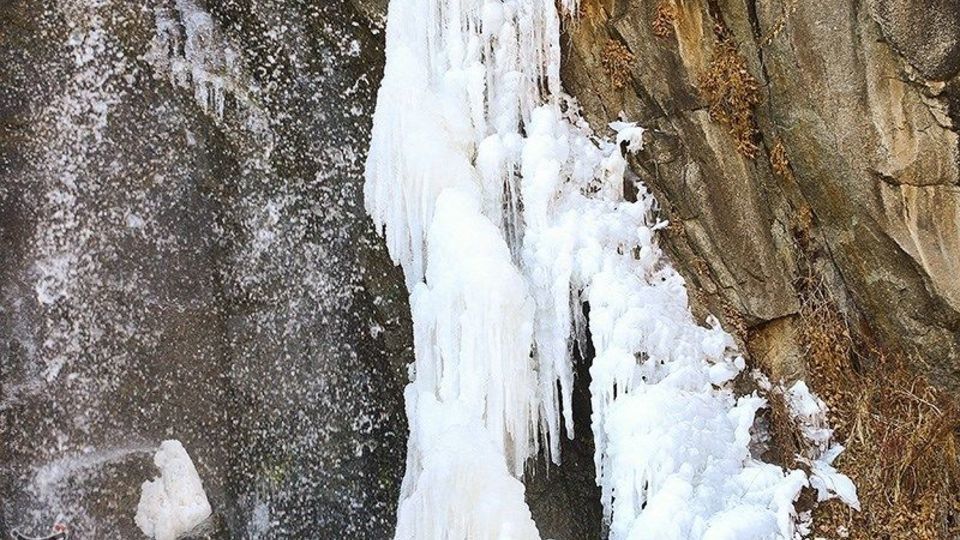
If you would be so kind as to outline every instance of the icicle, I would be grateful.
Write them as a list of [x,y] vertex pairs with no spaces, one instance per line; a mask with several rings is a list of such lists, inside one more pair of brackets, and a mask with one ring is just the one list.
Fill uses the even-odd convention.
[[[182,88],[192,90],[194,99],[203,112],[211,115],[218,121],[223,119],[226,93],[239,91],[234,79],[240,72],[235,53],[223,42],[218,34],[212,16],[198,5],[195,0],[176,0],[175,9],[157,8],[155,14],[157,32],[145,57],[158,72],[166,72],[172,83]],[[236,96],[242,101],[246,97]]]
[[530,358],[533,308],[523,278],[512,264],[509,252],[495,226],[479,213],[476,195],[449,188],[440,195],[428,240],[429,259],[446,263],[428,265],[427,282],[418,284],[412,296],[416,357],[413,380],[405,395],[410,426],[408,461],[398,515],[397,539],[444,538],[535,539],[540,538],[525,503],[523,484],[516,478],[522,474],[524,462],[534,452],[537,407],[536,377]]
[[475,194],[449,189],[440,196],[428,240],[430,259],[445,263],[428,266],[426,283],[418,284],[412,295],[416,356],[414,386],[423,392],[435,395],[444,403],[458,402],[484,424],[494,438],[494,442],[516,476],[522,474],[524,462],[532,454],[537,416],[536,374],[531,360],[533,305],[523,277],[512,263],[509,252],[497,229],[478,210]]
[[[498,36],[510,40],[493,26],[515,11],[512,4],[493,0],[477,1],[393,0],[388,17],[386,69],[379,95],[365,182],[365,205],[385,237],[393,260],[402,265],[411,294],[416,347],[412,380],[405,395],[410,423],[408,463],[401,494],[397,538],[538,538],[518,480],[528,459],[537,452],[540,409],[537,374],[532,358],[534,303],[501,230],[507,226],[501,209],[518,203],[509,199],[515,156],[519,154],[519,93],[516,48],[502,50],[492,44]],[[515,68],[509,74],[487,77],[494,57]],[[488,103],[504,103],[504,117],[488,118]]]
[[418,394],[412,387],[407,389],[407,410],[411,433],[406,474],[401,491],[395,539],[401,540],[441,539],[512,540],[536,540],[540,537],[525,503],[523,484],[509,473],[489,431],[482,427],[471,414],[461,409],[457,403],[441,402],[429,394]]

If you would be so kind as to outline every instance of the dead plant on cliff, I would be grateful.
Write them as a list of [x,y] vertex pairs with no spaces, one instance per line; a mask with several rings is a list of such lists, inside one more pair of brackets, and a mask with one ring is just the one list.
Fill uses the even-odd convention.
[[621,42],[613,39],[609,39],[603,48],[601,59],[601,64],[607,76],[610,80],[614,88],[619,90],[624,88],[631,77],[631,70],[636,59],[632,52]]
[[652,23],[652,28],[654,35],[660,38],[667,38],[673,35],[674,31],[674,25],[677,19],[677,13],[676,9],[670,0],[663,0],[658,5],[655,18]]
[[890,354],[861,338],[854,338],[846,319],[823,285],[811,275],[799,285],[802,302],[800,317],[801,337],[808,356],[808,372],[812,387],[830,406],[830,419],[839,440],[846,448],[836,465],[857,484],[862,511],[856,512],[836,501],[828,501],[817,508],[815,515],[815,536],[826,538],[940,540],[960,537],[960,412],[955,397],[929,383],[906,358]]
[[760,151],[756,141],[758,134],[754,120],[754,107],[760,103],[759,81],[748,72],[746,61],[731,38],[722,35],[719,40],[707,71],[700,80],[700,90],[708,105],[711,118],[727,128],[736,141],[738,152],[751,159],[755,158]]

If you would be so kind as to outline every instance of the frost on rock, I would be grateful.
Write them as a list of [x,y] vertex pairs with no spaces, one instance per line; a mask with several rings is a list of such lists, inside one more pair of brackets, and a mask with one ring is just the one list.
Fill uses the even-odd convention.
[[136,524],[146,536],[160,540],[173,540],[189,532],[206,520],[210,516],[212,511],[195,466],[181,443],[176,440],[167,440],[162,443],[154,458],[154,462],[161,472],[159,477],[143,483],[135,520]]
[[[406,399],[410,430],[407,467],[398,514],[397,538],[537,538],[523,495],[523,463],[543,446],[553,462],[560,463],[560,436],[574,437],[572,417],[573,349],[589,334],[596,355],[590,371],[597,474],[612,538],[700,539],[791,538],[799,531],[793,503],[810,480],[802,470],[790,471],[753,459],[748,451],[756,412],[767,404],[757,395],[737,397],[728,383],[746,367],[733,339],[712,319],[703,327],[691,316],[684,281],[666,262],[656,242],[656,232],[667,224],[656,220],[657,203],[642,185],[636,201],[625,200],[626,153],[641,149],[643,129],[627,122],[614,122],[615,140],[597,138],[577,115],[577,105],[562,93],[559,81],[559,14],[552,0],[392,0],[388,17],[386,70],[379,94],[365,184],[365,202],[396,263],[402,265],[410,288],[416,347]],[[560,2],[560,9],[575,10],[574,2]],[[589,321],[583,319],[583,303],[589,303]]]
[[180,87],[192,89],[196,101],[203,111],[219,119],[223,119],[226,93],[241,93],[241,87],[236,83],[240,76],[239,54],[221,38],[210,14],[204,10],[193,0],[176,0],[175,9],[157,8],[155,13],[157,33],[145,58],[160,72],[167,73],[174,84]]
[[[246,149],[252,157],[246,159],[244,167],[260,172],[270,172],[270,157],[278,143],[267,108],[263,102],[264,90],[250,75],[252,67],[245,63],[239,52],[244,49],[228,38],[215,22],[211,14],[195,0],[167,0],[166,4],[153,8],[156,32],[144,57],[153,70],[155,77],[168,80],[173,87],[190,92],[200,111],[225,128],[223,132],[230,142]],[[196,144],[193,135],[188,133],[188,145]],[[268,66],[258,66],[257,69],[265,70]]]

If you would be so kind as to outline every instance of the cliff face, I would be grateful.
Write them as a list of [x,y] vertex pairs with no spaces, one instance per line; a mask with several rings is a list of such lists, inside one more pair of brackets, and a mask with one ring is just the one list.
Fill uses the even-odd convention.
[[[196,462],[217,517],[212,537],[388,537],[392,534],[406,438],[402,393],[411,343],[406,290],[361,207],[362,167],[382,60],[384,0],[296,2],[254,0],[43,1],[0,2],[0,413],[0,536],[19,524],[45,528],[59,515],[84,537],[137,538],[132,518],[141,482],[154,474],[149,452],[164,438],[180,438]],[[564,83],[598,133],[620,114],[649,128],[646,149],[631,158],[632,170],[655,192],[671,225],[663,239],[702,313],[713,312],[738,334],[755,363],[776,378],[822,378],[823,365],[811,340],[811,312],[835,305],[844,326],[840,338],[899,357],[940,388],[960,390],[960,174],[957,122],[960,118],[960,1],[779,0],[584,0],[580,15],[566,22]],[[586,358],[577,366],[577,441],[565,442],[562,468],[532,471],[526,480],[529,503],[545,538],[599,537],[601,516],[593,474]],[[874,354],[844,353],[875,381],[894,373]]]
[[804,370],[792,326],[803,305],[801,283],[814,278],[881,347],[922,360],[921,370],[940,386],[960,389],[960,281],[955,273],[960,259],[960,186],[957,119],[960,91],[960,3],[899,1],[837,2],[671,0],[653,1],[589,0],[583,4],[580,22],[570,22],[566,44],[565,83],[597,130],[621,114],[652,129],[646,150],[635,157],[634,171],[655,191],[672,225],[665,241],[687,277],[695,298],[725,319],[758,355],[766,356],[790,378]]
[[0,326],[0,537],[18,526],[46,532],[54,520],[66,521],[78,538],[140,538],[133,520],[141,483],[155,475],[151,454],[162,439],[180,438],[197,465],[215,512],[214,537],[390,537],[404,461],[406,428],[402,400],[411,331],[401,275],[388,260],[362,208],[362,170],[375,92],[382,68],[382,32],[346,0],[319,3],[146,1],[0,2]]

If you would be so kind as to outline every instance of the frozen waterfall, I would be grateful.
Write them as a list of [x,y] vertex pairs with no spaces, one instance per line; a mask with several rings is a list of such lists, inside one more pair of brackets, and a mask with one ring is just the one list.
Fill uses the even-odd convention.
[[[596,353],[590,372],[597,475],[612,538],[689,539],[793,538],[799,527],[793,501],[810,481],[806,473],[755,460],[748,451],[755,414],[766,404],[760,396],[736,396],[729,383],[746,367],[733,339],[713,319],[701,327],[691,315],[684,282],[664,258],[655,239],[660,228],[654,200],[641,185],[637,201],[624,198],[625,153],[641,150],[643,129],[628,123],[613,124],[613,140],[594,135],[577,115],[577,105],[561,92],[559,75],[561,18],[576,16],[573,0],[462,0],[392,0],[388,17],[386,74],[379,94],[365,187],[367,209],[384,235],[394,261],[403,267],[410,290],[417,350],[405,399],[410,428],[406,473],[400,497],[397,538],[538,538],[525,500],[522,481],[526,460],[541,450],[560,463],[559,437],[572,437],[573,348],[588,332]],[[583,303],[590,303],[589,320],[583,320]]]

